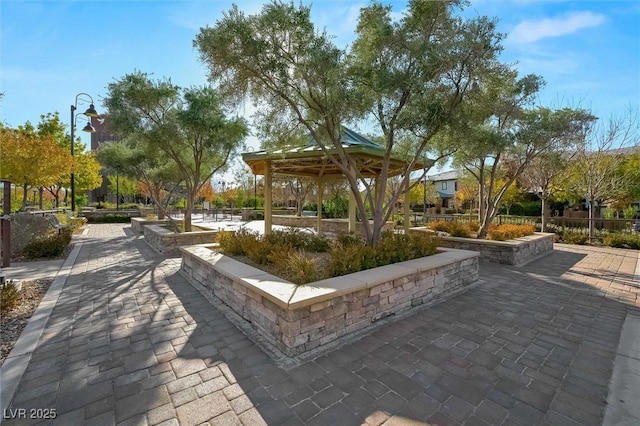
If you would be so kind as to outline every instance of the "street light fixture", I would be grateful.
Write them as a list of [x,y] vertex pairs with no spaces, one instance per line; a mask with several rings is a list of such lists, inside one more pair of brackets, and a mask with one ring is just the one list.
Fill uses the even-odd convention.
[[[95,133],[96,131],[91,124],[91,118],[96,117],[100,117],[95,108],[93,98],[86,93],[83,92],[76,95],[75,102],[71,107],[71,152],[72,159],[74,163],[72,167],[72,170],[70,178],[71,196],[71,209],[73,213],[76,207],[75,200],[75,176],[74,172],[75,168],[75,161],[74,154],[75,156],[74,138],[76,111],[79,101],[82,102],[89,102],[90,106],[84,113],[78,113],[77,115],[83,114],[89,118],[87,125],[81,130],[85,132]],[[87,97],[84,99],[81,97]]]

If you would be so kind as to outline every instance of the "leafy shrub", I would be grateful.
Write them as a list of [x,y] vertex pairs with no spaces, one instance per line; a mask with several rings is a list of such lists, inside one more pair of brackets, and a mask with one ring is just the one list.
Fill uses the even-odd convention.
[[471,232],[476,233],[478,232],[480,228],[480,224],[478,222],[472,221],[474,222],[469,222],[467,226]]
[[244,251],[247,256],[251,261],[256,263],[262,265],[269,263],[269,255],[273,252],[279,250],[288,250],[283,246],[274,245],[265,239],[256,239],[256,241],[244,247]]
[[53,233],[54,231],[49,220],[45,217],[24,212],[11,214],[11,249],[12,253],[21,253],[28,244],[34,241],[45,238]]
[[19,302],[21,298],[20,292],[18,290],[13,280],[9,280],[0,286],[0,313],[5,314],[9,312],[15,308]]
[[374,264],[375,253],[372,247],[367,246],[362,242],[343,245],[339,242],[329,251],[330,255],[329,272],[331,276],[340,276],[360,271],[364,269],[364,265],[370,265]]
[[631,205],[623,209],[623,215],[624,219],[633,219],[635,216],[638,210],[636,206],[632,205]]
[[368,247],[362,240],[356,239],[345,240],[346,244],[339,241],[330,249],[330,272],[332,276],[338,276],[376,267],[436,254],[440,239],[422,233],[410,234],[395,234],[391,232],[385,232],[375,247]]
[[108,214],[102,217],[89,217],[88,220],[89,223],[129,223],[131,219],[128,215],[124,215],[120,214],[121,215],[115,214]]
[[296,249],[300,249],[313,252],[326,252],[329,248],[329,244],[327,240],[314,234],[292,227],[287,229],[286,231],[274,231],[270,234],[264,237],[268,242],[274,245],[284,246],[288,246]]
[[166,224],[166,229],[172,232],[177,233],[181,233],[185,232],[185,224],[184,220],[176,220],[170,219]]
[[565,230],[562,234],[563,241],[567,243],[572,244],[584,245],[588,243],[589,238],[588,234],[580,232]]
[[26,246],[23,251],[30,259],[42,258],[48,258],[61,256],[64,252],[65,249],[71,241],[71,230],[67,229],[57,234],[51,235],[41,239],[33,241]]
[[603,244],[612,247],[632,249],[640,250],[640,234],[610,233],[603,238]]
[[491,227],[488,231],[488,238],[494,240],[503,241],[511,239],[534,234],[535,230],[535,226],[526,224],[522,225],[504,224],[495,227]]

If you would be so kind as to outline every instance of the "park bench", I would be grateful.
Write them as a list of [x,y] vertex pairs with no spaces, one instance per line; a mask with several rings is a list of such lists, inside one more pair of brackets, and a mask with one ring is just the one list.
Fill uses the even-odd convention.
[[52,226],[60,233],[64,230],[69,229],[73,228],[72,227],[71,225],[62,224],[59,220],[57,216],[53,214],[47,216]]

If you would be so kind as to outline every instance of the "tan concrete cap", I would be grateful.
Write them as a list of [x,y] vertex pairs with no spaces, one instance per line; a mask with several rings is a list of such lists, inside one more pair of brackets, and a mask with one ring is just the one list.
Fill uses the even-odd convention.
[[286,280],[261,271],[262,274],[242,278],[241,283],[249,287],[254,291],[284,309],[289,309],[289,301],[292,297],[298,286]]
[[367,283],[356,278],[357,273],[338,277],[331,278],[298,286],[290,300],[288,308],[291,310],[297,309],[337,297],[341,295],[352,293],[367,288]]

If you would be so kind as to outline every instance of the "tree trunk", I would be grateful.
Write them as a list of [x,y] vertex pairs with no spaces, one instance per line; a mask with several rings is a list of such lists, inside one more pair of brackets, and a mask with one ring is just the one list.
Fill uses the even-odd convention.
[[593,198],[589,200],[589,211],[588,209],[589,215],[588,213],[589,221],[589,241],[591,242],[595,237],[594,216],[594,204],[595,200]]
[[186,206],[185,210],[184,217],[185,232],[191,232],[192,230],[191,221],[193,205],[193,195],[191,191],[187,191],[187,195]]
[[546,201],[546,197],[541,197],[541,209],[542,207],[541,214],[541,232],[546,232],[547,215],[546,209],[547,211]]
[[23,192],[22,211],[25,211],[27,206],[28,191],[28,187],[27,184],[24,184],[23,187]]
[[43,195],[44,189],[43,187],[39,187],[38,189],[39,199],[39,209],[43,210]]
[[488,229],[497,212],[497,207],[493,203],[485,202],[486,210],[481,223],[480,221],[480,227],[478,231],[478,239],[486,239],[488,233]]

